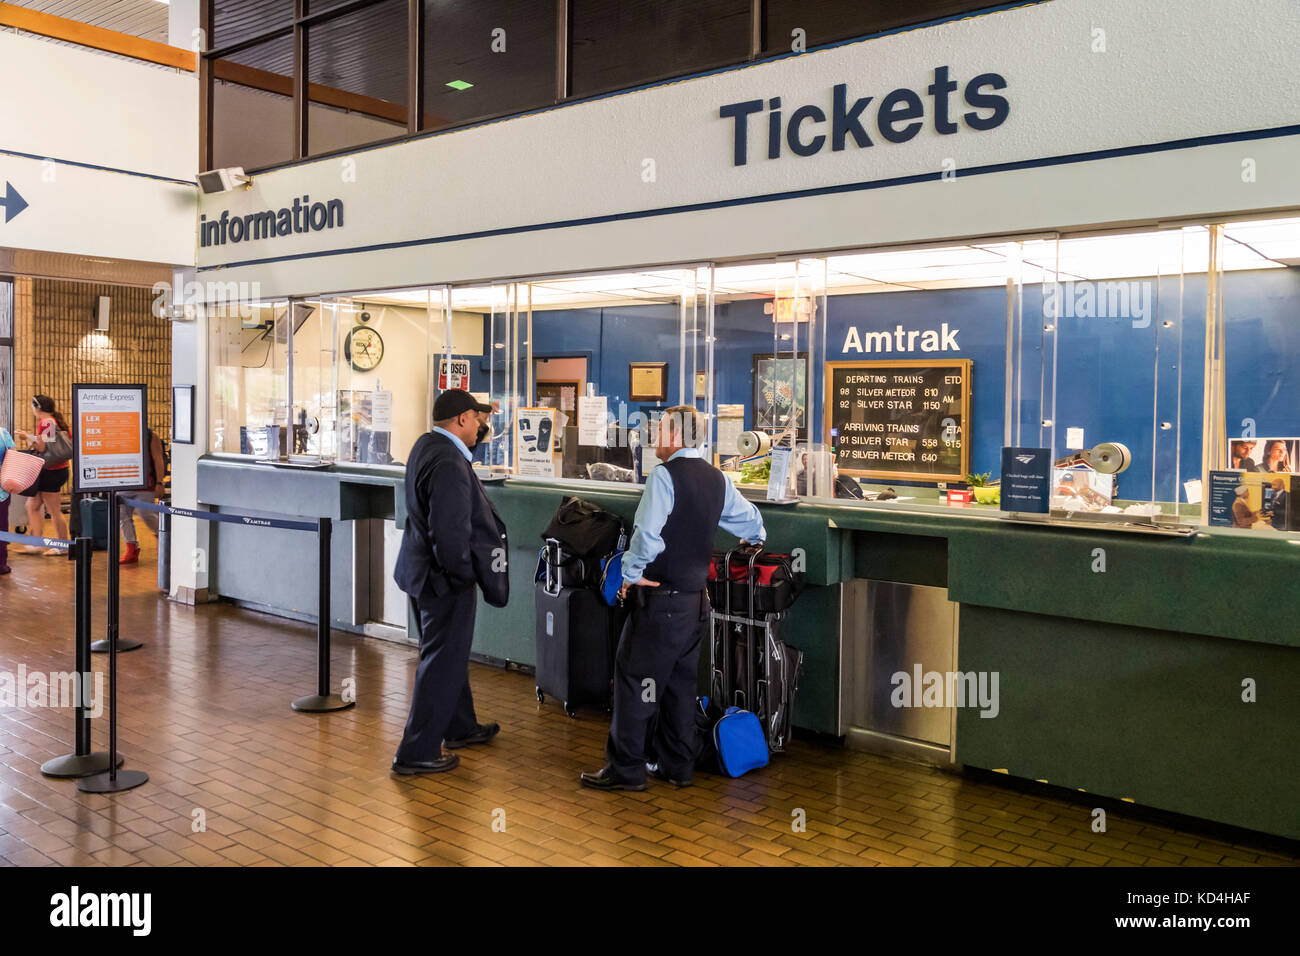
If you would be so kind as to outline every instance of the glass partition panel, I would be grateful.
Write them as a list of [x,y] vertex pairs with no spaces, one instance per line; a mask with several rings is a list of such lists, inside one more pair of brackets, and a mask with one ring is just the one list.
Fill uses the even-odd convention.
[[1202,489],[1198,463],[1203,431],[1199,411],[1206,326],[1205,298],[1212,262],[1205,229],[1198,227],[1029,241],[1021,244],[1021,288],[1012,334],[1015,370],[1006,429],[1016,447],[1047,449],[1050,456],[1050,514],[1056,519],[1176,526],[1201,503]]
[[1288,218],[1224,224],[1218,243],[1218,258],[1222,267],[1217,292],[1205,298],[1217,306],[1223,357],[1223,436],[1212,438],[1206,447],[1207,497],[1205,520],[1209,525],[1250,529],[1264,536],[1295,535],[1300,528],[1300,404],[1300,218]]
[[[498,286],[452,290],[456,314],[474,310],[481,318],[489,360],[483,361],[494,412],[491,463],[524,476],[629,482],[640,480],[657,464],[649,438],[661,412],[676,404],[688,404],[709,415],[709,267],[687,267],[641,272],[547,278]],[[502,443],[498,423],[511,437]]]
[[285,426],[288,422],[288,329],[289,301],[274,301],[211,306],[207,308],[210,366],[210,446],[212,451],[247,455],[265,458],[277,452],[268,438],[268,426]]
[[328,309],[320,299],[293,302],[290,312],[293,317],[292,414],[293,421],[291,454],[309,456],[334,461],[338,455],[336,342],[337,338],[337,305],[332,303]]
[[335,332],[335,395],[338,460],[373,465],[401,464],[420,435],[428,429],[430,356],[433,346],[431,313],[441,315],[443,289],[418,289],[356,294],[332,299],[338,317]]
[[[474,450],[476,460],[498,471],[513,471],[515,461],[514,434],[517,410],[521,407],[520,373],[527,365],[517,359],[520,340],[526,350],[527,335],[519,335],[519,284],[503,283],[488,286],[451,289],[451,302],[454,313],[476,317],[481,329],[482,348],[477,361],[477,375],[471,367],[470,390],[493,408],[489,421],[491,429],[488,439]],[[527,287],[524,290],[525,324],[527,320]]]

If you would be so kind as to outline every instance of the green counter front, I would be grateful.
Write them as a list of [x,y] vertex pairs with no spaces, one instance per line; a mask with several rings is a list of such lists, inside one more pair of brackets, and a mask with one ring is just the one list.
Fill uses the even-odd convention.
[[[760,505],[774,551],[802,551],[809,585],[789,613],[784,636],[806,654],[793,720],[802,729],[841,736],[841,641],[861,640],[857,633],[841,634],[841,584],[856,579],[944,588],[958,606],[957,671],[998,675],[998,709],[957,709],[954,761],[1300,840],[1300,587],[1300,536],[1267,537],[1218,527],[1189,539],[1004,521],[992,507],[957,510],[873,503]],[[299,475],[244,463],[204,460],[199,469],[200,501],[227,510],[245,512],[254,500],[262,509],[337,518],[334,617],[340,618],[351,575],[380,573],[348,565],[352,522],[405,518],[400,474],[365,475],[359,468]],[[534,575],[542,532],[564,496],[577,493],[631,521],[639,498],[638,488],[511,479],[486,486],[509,530],[512,598],[507,609],[479,608],[473,651],[482,659],[534,664]],[[315,571],[290,557],[301,554],[301,541],[257,529],[223,526],[214,530],[222,556],[213,578],[218,592],[268,610],[309,614]],[[273,589],[265,583],[270,570],[288,568]]]
[[[995,509],[905,509],[878,504],[777,506],[760,503],[772,550],[804,552],[809,586],[791,611],[785,638],[806,653],[794,717],[797,727],[840,735],[840,582],[855,578],[943,587],[960,607],[958,670],[998,674],[1000,701],[995,718],[971,707],[957,711],[956,762],[1300,839],[1300,587],[1300,547],[1281,536],[1271,539],[1219,529],[1187,538],[1035,525],[1003,520]],[[506,610],[481,609],[475,636],[475,651],[491,658],[533,663],[533,577],[542,532],[571,485],[509,481],[487,490],[510,529],[513,599]],[[631,521],[639,496],[637,489],[580,488],[581,495]]]

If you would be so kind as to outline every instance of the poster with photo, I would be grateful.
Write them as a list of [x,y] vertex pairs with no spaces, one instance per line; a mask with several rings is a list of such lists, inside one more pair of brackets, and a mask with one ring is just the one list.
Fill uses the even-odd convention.
[[1300,437],[1273,437],[1269,438],[1244,438],[1230,439],[1228,448],[1229,470],[1235,471],[1286,474],[1296,473],[1300,464]]
[[518,474],[543,477],[555,477],[555,470],[553,452],[555,446],[556,408],[526,407],[517,410],[515,438]]
[[1300,531],[1300,500],[1295,496],[1300,490],[1300,475],[1251,471],[1213,471],[1211,475],[1211,489],[1209,524],[1217,526],[1289,532]]
[[754,429],[774,432],[783,430],[793,425],[796,430],[796,438],[801,440],[807,437],[808,393],[808,353],[801,353],[797,356],[783,357],[766,354],[753,354],[752,378],[754,391]]

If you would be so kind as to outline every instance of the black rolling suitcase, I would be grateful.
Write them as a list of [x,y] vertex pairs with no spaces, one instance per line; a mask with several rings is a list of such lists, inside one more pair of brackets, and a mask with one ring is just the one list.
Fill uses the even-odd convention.
[[722,576],[724,586],[709,589],[721,598],[722,610],[715,605],[711,612],[710,664],[712,696],[724,707],[737,706],[755,713],[762,724],[771,752],[783,752],[790,737],[793,704],[803,660],[803,652],[781,640],[785,611],[759,611],[756,592],[765,586],[755,569],[763,559],[762,548],[736,548],[714,560],[715,568],[730,568],[736,555],[748,568],[739,594],[735,585],[725,586],[729,574]]
[[611,704],[614,657],[626,613],[626,609],[607,606],[597,592],[585,587],[549,590],[546,582],[537,582],[536,589],[536,689],[538,702],[544,702],[547,694],[560,700],[570,717],[575,716],[577,707],[586,704],[608,710]]

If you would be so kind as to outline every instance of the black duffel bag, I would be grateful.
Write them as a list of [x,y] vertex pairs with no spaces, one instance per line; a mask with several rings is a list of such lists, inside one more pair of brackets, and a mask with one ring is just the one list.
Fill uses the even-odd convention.
[[[602,560],[619,548],[625,532],[622,519],[592,503],[572,495],[563,499],[556,513],[542,535],[543,542],[558,542],[563,562],[569,573],[576,567],[584,585],[598,585]],[[566,586],[571,586],[577,582],[565,581]],[[546,548],[541,557],[546,560]]]

